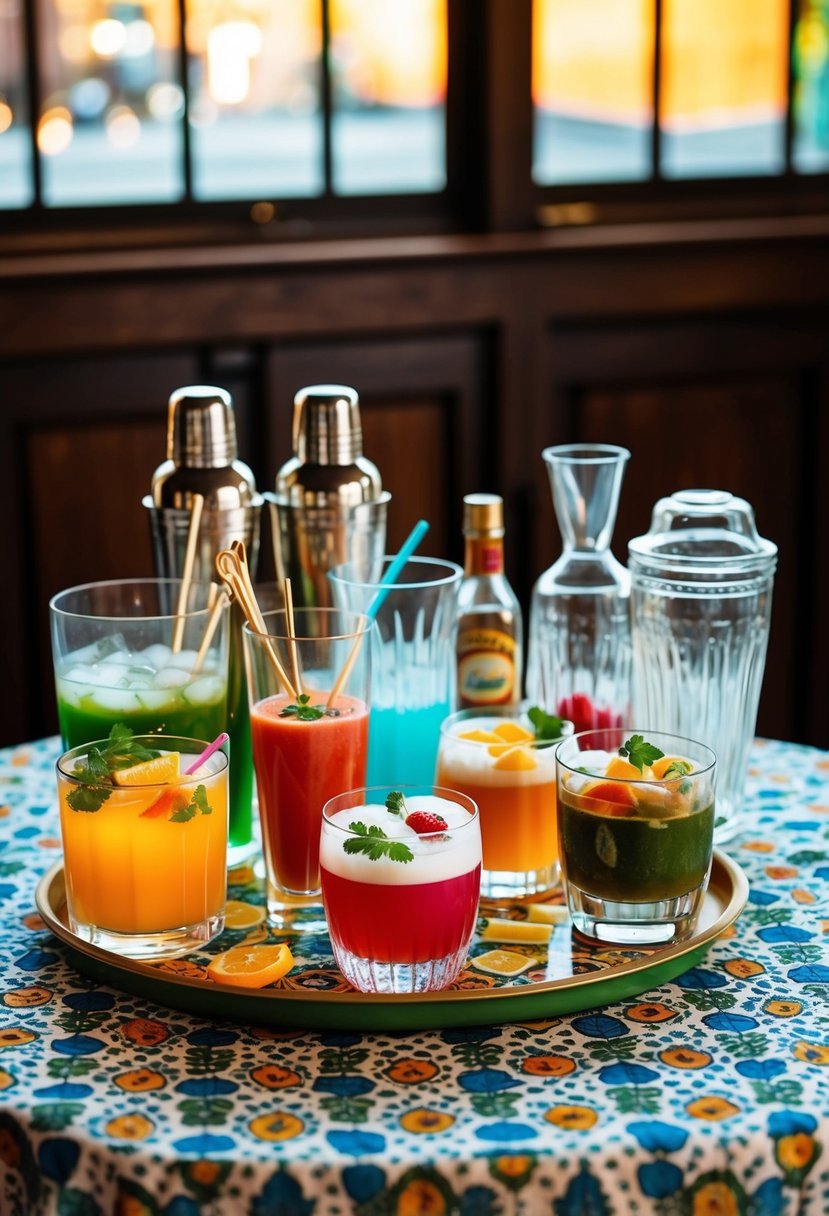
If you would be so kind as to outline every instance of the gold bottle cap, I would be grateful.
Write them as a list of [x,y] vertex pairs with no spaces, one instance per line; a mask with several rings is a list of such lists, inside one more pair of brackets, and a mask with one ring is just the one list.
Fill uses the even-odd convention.
[[503,535],[503,497],[493,494],[477,493],[464,496],[463,530],[465,534],[480,533],[486,532],[492,534]]

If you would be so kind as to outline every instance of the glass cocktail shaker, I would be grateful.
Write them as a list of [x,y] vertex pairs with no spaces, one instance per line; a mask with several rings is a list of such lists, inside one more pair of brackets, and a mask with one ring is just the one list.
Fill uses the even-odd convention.
[[751,741],[755,727],[769,633],[773,579],[776,563],[777,546],[758,535],[751,506],[744,500],[718,490],[684,490],[656,502],[649,532],[629,542],[634,670],[634,720],[643,726],[699,739],[718,754],[715,841],[727,840],[738,830]]
[[[169,398],[167,425],[167,459],[153,473],[151,492],[142,502],[149,512],[156,570],[161,577],[176,577],[182,574],[194,495],[202,494],[204,501],[193,573],[194,581],[208,583],[215,578],[214,562],[216,554],[238,540],[245,542],[251,573],[255,576],[259,545],[262,498],[257,492],[253,472],[238,457],[234,408],[229,392],[214,386],[196,385],[176,389]],[[253,851],[253,772],[248,704],[241,635],[243,617],[237,604],[231,610],[228,682],[228,732],[231,738],[229,832],[229,862],[236,865]]]
[[300,389],[294,399],[292,431],[293,455],[276,473],[275,494],[267,496],[272,512],[275,565],[278,580],[290,577],[295,606],[329,607],[333,604],[327,573],[336,566],[350,561],[359,578],[370,582],[380,573],[385,547],[387,505],[392,495],[383,490],[379,469],[363,455],[359,399],[353,387],[321,384]]

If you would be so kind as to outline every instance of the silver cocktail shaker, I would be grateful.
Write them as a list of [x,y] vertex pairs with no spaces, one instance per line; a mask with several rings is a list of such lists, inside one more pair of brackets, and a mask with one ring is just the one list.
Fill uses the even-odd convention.
[[327,577],[328,570],[347,561],[355,564],[360,576],[370,582],[380,571],[385,547],[387,506],[391,496],[383,489],[379,469],[363,455],[358,393],[352,388],[340,385],[314,385],[299,390],[294,399],[292,433],[293,455],[276,473],[275,494],[266,496],[271,506],[277,579],[291,578],[293,598],[297,606],[331,606],[333,602]]
[[[214,565],[216,554],[238,540],[245,542],[251,574],[255,577],[259,545],[262,497],[258,494],[252,470],[238,458],[235,418],[231,394],[215,386],[196,385],[176,389],[169,398],[167,424],[167,458],[152,475],[151,493],[142,500],[149,513],[156,571],[159,576],[179,577],[183,570],[194,495],[201,494],[204,500],[193,572],[194,581],[206,583],[217,580]],[[242,613],[234,603],[231,613],[227,707],[227,728],[230,738],[229,863],[238,865],[253,849],[253,777],[248,700],[241,639]]]

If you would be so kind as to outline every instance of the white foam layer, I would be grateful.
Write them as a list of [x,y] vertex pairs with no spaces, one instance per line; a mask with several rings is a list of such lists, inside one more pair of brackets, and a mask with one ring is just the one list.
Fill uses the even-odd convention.
[[[470,784],[503,787],[509,787],[555,783],[556,777],[555,758],[556,742],[547,747],[532,746],[528,749],[536,763],[536,767],[525,769],[507,769],[494,767],[502,754],[492,755],[489,750],[491,744],[458,737],[472,731],[492,731],[494,727],[507,721],[514,721],[521,726],[526,724],[516,719],[507,719],[501,716],[480,716],[467,719],[453,728],[451,735],[442,734],[440,748],[441,781],[461,789]],[[498,746],[512,746],[506,740]]]
[[[342,877],[363,883],[407,885],[436,882],[466,874],[481,863],[481,848],[479,824],[462,805],[430,794],[406,798],[406,813],[421,810],[441,815],[447,822],[446,839],[419,835],[400,818],[376,803],[342,810],[324,822],[321,843],[320,861],[323,868]],[[415,856],[409,863],[396,862],[385,856],[373,862],[366,854],[347,854],[343,846],[354,834],[346,830],[355,822],[381,827],[388,838],[403,841]]]

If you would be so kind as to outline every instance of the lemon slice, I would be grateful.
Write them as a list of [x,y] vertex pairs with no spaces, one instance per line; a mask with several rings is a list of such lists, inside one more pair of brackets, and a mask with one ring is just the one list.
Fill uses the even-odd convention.
[[225,925],[226,929],[240,930],[252,928],[261,924],[265,918],[265,911],[263,907],[250,904],[246,902],[232,899],[226,902],[225,909]]
[[121,786],[134,786],[158,784],[163,784],[177,779],[179,775],[180,754],[176,752],[169,752],[124,769],[114,771],[112,775],[114,784]]
[[263,945],[250,945],[242,944],[214,956],[207,969],[208,976],[217,982],[245,988],[261,988],[280,978],[290,970],[294,962],[290,949],[285,944]]
[[537,904],[529,904],[527,908],[527,920],[531,922],[554,925],[566,924],[569,919],[569,913],[567,907],[562,904],[550,904],[541,903]]
[[552,924],[536,923],[514,920],[507,918],[490,918],[485,925],[480,935],[483,940],[491,940],[505,942],[525,943],[527,942],[545,944],[549,942],[552,931]]
[[514,952],[503,950],[491,950],[470,960],[471,964],[479,970],[508,978],[513,977],[538,964],[538,959]]

